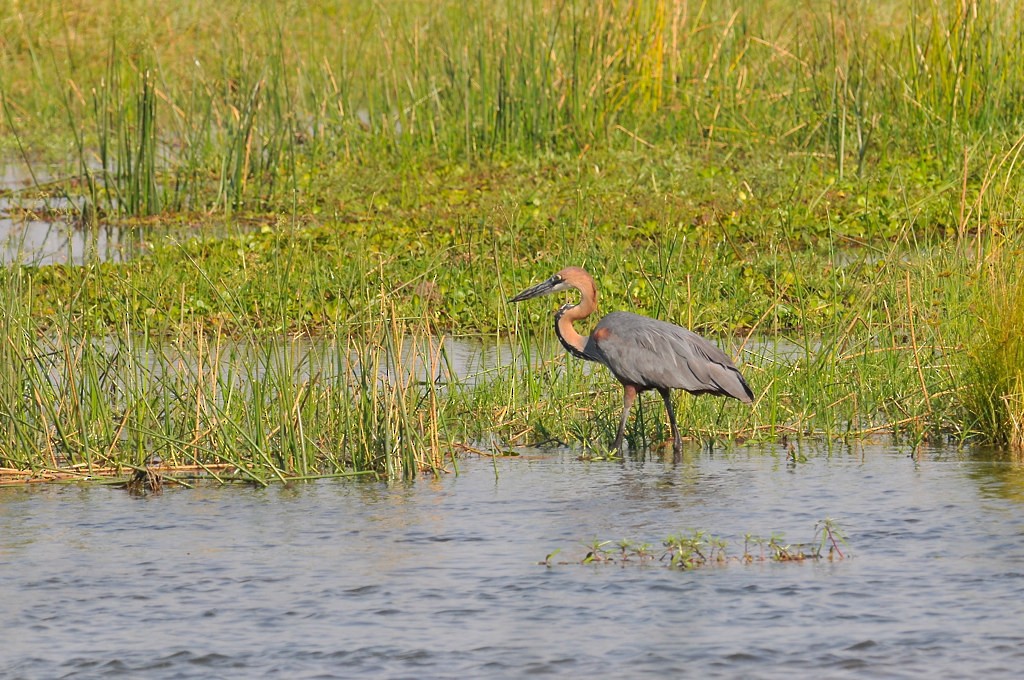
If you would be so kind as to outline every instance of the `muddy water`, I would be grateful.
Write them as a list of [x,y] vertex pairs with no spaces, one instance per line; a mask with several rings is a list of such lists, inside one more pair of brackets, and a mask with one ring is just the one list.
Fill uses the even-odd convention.
[[[680,464],[657,461],[580,462],[573,453],[534,452],[512,460],[462,460],[459,474],[400,486],[346,479],[262,490],[207,487],[139,498],[102,486],[0,489],[0,674],[7,678],[100,677],[184,678],[513,677],[544,675],[558,677],[1016,677],[1024,660],[1024,471],[1013,464],[934,450],[915,461],[902,450],[867,445],[853,450],[804,450],[809,462],[792,465],[778,449],[689,450]],[[562,549],[557,559],[579,560],[593,539],[654,542],[673,532],[703,528],[740,548],[744,534],[782,532],[791,541],[811,540],[816,520],[835,518],[847,534],[852,557],[839,562],[740,565],[681,572],[661,566],[537,565],[552,550]]]

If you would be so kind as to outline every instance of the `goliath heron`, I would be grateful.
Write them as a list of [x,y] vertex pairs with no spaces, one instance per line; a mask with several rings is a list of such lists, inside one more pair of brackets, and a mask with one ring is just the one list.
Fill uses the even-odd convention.
[[623,410],[613,448],[620,451],[629,412],[637,395],[648,390],[657,390],[663,398],[670,422],[675,451],[679,452],[682,446],[670,394],[670,389],[682,389],[694,395],[709,394],[731,397],[746,403],[752,403],[753,393],[741,374],[724,352],[692,331],[671,323],[628,312],[612,312],[602,318],[589,336],[582,336],[573,328],[573,322],[585,319],[597,309],[597,293],[594,279],[581,267],[567,267],[546,280],[519,293],[510,301],[517,302],[570,289],[580,291],[579,304],[566,303],[554,314],[556,334],[562,345],[574,356],[606,365],[624,387]]

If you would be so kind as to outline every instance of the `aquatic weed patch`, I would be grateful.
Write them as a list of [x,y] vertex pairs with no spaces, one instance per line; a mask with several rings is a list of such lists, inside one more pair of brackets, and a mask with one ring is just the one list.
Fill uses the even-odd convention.
[[[871,294],[890,277],[898,285],[906,267],[941,252],[948,222],[897,207],[860,206],[854,195],[868,198],[887,190],[891,177],[867,178],[845,196],[814,203],[812,193],[829,188],[827,178],[808,183],[798,193],[779,182],[737,207],[708,207],[702,202],[737,190],[731,184],[698,186],[685,175],[655,177],[638,187],[635,183],[645,157],[608,155],[612,168],[589,180],[576,176],[587,164],[566,156],[554,160],[555,178],[536,180],[537,164],[526,162],[502,169],[500,186],[474,191],[471,169],[445,176],[470,195],[462,204],[437,206],[433,192],[444,192],[444,182],[409,199],[388,196],[415,182],[393,168],[377,167],[382,187],[339,202],[330,212],[308,215],[168,219],[166,224],[132,224],[146,243],[146,251],[126,262],[26,269],[39,317],[66,308],[87,293],[86,303],[73,311],[101,324],[116,324],[120,318],[106,300],[133,297],[139,302],[128,310],[134,325],[173,332],[176,325],[199,323],[211,328],[234,323],[289,332],[327,329],[350,318],[356,322],[384,296],[405,317],[424,316],[438,331],[472,334],[508,329],[503,307],[512,287],[574,262],[595,268],[600,279],[603,304],[676,319],[691,327],[722,333],[754,328],[771,332],[799,328],[815,332],[868,305],[881,312],[889,300]],[[910,186],[896,198],[950,214],[958,210],[950,194],[929,186],[919,198]],[[901,225],[896,234],[860,224],[868,213],[881,222]],[[538,322],[545,314],[539,309],[527,312]],[[1016,190],[1011,177],[1005,198]]]
[[548,566],[578,564],[602,564],[622,567],[660,564],[675,569],[688,570],[736,564],[748,564],[770,562],[802,562],[824,560],[833,561],[846,559],[850,554],[844,534],[838,524],[830,518],[816,523],[814,541],[805,543],[788,543],[783,536],[775,534],[765,538],[749,535],[744,538],[742,552],[730,553],[727,541],[701,530],[667,536],[658,548],[650,544],[624,540],[616,542],[596,540],[584,546],[587,553],[578,561],[554,560],[562,551],[557,549],[538,564]]

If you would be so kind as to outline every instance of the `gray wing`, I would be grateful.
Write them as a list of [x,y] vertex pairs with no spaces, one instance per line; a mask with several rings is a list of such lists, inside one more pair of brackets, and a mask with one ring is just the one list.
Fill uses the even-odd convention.
[[647,389],[656,388],[683,389],[694,394],[709,393],[731,396],[745,402],[752,402],[753,395],[748,385],[727,355],[718,348],[695,333],[677,325],[628,312],[613,312],[602,319],[589,337],[585,350],[587,356],[606,365],[621,382]]

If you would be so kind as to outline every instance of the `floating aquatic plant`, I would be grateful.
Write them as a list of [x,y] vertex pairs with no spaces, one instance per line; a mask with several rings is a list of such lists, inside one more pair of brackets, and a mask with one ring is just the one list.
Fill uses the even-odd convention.
[[730,554],[727,541],[703,530],[698,530],[670,535],[661,542],[661,551],[654,550],[650,544],[625,539],[617,542],[596,539],[584,545],[586,553],[578,562],[554,561],[561,549],[553,551],[540,564],[548,566],[574,564],[611,564],[621,566],[653,564],[663,564],[675,569],[686,570],[733,564],[748,564],[760,562],[802,562],[812,560],[842,560],[849,556],[849,550],[845,554],[839,545],[846,546],[845,535],[835,520],[826,518],[816,524],[817,542],[789,543],[778,533],[765,538],[749,534],[744,537],[742,553]]

